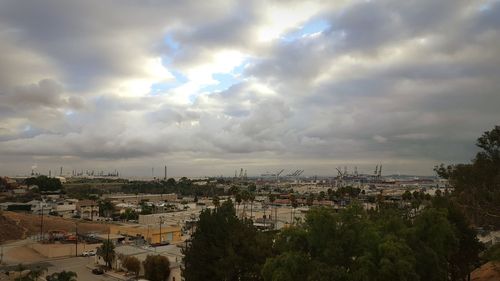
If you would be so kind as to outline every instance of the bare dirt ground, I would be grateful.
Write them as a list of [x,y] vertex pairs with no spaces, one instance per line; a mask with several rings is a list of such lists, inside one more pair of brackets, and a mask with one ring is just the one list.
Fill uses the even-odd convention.
[[5,216],[1,215],[0,216],[0,243],[7,241],[20,239],[24,236],[25,230],[21,227],[19,226],[17,222]]
[[10,250],[6,252],[4,258],[6,263],[26,263],[37,262],[45,260],[46,258],[41,255],[34,250],[26,246],[21,246],[23,247],[17,247]]
[[[41,217],[36,215],[12,212],[3,212],[0,216],[0,243],[7,241],[24,239],[27,237],[40,233]],[[44,216],[43,221],[43,230],[45,233],[53,230],[61,230],[69,232],[75,232],[75,223],[78,222],[78,233],[84,233],[93,232],[104,233],[108,231],[108,226],[105,224],[80,221],[51,216]]]
[[489,262],[472,272],[471,276],[471,280],[474,281],[496,281],[500,280],[500,262]]

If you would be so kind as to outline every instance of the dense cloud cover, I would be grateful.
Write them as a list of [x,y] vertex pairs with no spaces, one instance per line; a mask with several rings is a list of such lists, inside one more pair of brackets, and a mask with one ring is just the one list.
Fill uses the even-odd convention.
[[343,1],[60,1],[53,0],[28,1],[0,0],[0,174],[27,173],[35,163],[42,172],[62,166],[68,169],[119,169],[129,175],[151,175],[151,168],[168,164],[173,175],[230,175],[241,166],[253,174],[280,168],[302,168],[309,174],[332,174],[336,166],[358,166],[361,171],[371,172],[376,164],[382,163],[387,172],[429,174],[436,163],[468,161],[474,155],[474,139],[500,122],[500,1],[415,0]]

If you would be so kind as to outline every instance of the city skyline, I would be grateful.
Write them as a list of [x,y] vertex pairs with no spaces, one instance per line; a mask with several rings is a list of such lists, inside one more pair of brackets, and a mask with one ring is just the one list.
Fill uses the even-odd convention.
[[372,173],[375,165],[382,164],[386,174],[433,175],[432,168],[441,163],[465,163],[474,158],[476,138],[499,123],[500,85],[500,1],[302,1],[180,1],[119,2],[115,1],[0,1],[0,159],[0,175],[28,174],[35,165],[43,174],[63,166],[67,169],[117,171],[128,176],[150,176],[152,166],[162,178],[164,165],[168,165],[171,176],[230,176],[242,167],[255,175],[268,171],[304,169],[307,175],[336,175],[335,167],[357,167],[361,172]]

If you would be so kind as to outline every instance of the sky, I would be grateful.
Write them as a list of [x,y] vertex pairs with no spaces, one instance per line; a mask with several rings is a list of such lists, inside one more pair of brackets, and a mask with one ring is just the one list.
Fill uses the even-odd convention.
[[268,171],[304,169],[304,175],[336,175],[335,167],[357,167],[360,172],[372,173],[376,165],[383,164],[384,173],[431,175],[433,166],[442,163],[461,163],[470,161],[476,153],[475,140],[500,122],[500,1],[441,0],[321,1],[221,1],[92,0],[88,1],[22,0],[0,0],[0,175],[30,174],[32,167],[41,173],[59,170],[118,170],[126,176],[150,176],[154,166],[159,177],[163,175],[163,166],[168,165],[171,176],[230,176],[241,167],[253,176]]

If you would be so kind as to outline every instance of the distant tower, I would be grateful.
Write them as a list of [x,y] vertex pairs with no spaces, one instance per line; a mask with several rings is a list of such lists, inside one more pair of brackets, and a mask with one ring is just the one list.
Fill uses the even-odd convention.
[[63,168],[61,165],[60,170],[60,176],[62,176],[63,172]]
[[382,169],[382,163],[379,168],[378,175],[378,177],[381,177]]

